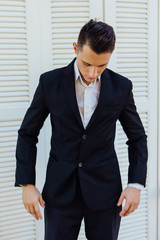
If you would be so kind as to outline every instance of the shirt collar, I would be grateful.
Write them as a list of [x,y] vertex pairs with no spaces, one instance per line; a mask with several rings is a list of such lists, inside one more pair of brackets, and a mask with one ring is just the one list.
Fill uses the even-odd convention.
[[[77,58],[74,63],[74,67],[75,77],[75,81],[77,81],[80,76],[80,78],[81,82],[82,81],[81,77],[77,64]],[[100,83],[101,80],[101,74],[97,79]],[[92,82],[94,83],[97,81]]]

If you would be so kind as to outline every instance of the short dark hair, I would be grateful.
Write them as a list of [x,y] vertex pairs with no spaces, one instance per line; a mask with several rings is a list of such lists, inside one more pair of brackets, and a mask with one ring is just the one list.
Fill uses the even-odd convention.
[[106,52],[113,52],[113,51],[115,47],[116,37],[112,26],[111,26],[106,23],[92,19],[84,25],[81,29],[79,34],[77,44],[79,49],[82,49],[83,45],[87,44],[92,50],[98,54]]

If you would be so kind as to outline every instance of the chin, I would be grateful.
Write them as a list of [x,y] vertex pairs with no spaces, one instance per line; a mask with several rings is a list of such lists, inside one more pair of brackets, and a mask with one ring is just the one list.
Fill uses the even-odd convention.
[[87,81],[91,82],[95,80],[96,79],[88,79]]

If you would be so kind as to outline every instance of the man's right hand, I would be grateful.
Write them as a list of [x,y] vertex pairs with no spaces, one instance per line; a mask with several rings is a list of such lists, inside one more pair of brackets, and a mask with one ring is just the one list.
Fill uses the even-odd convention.
[[26,186],[22,186],[23,191],[22,194],[22,201],[24,205],[24,206],[28,212],[34,216],[37,220],[42,219],[42,214],[41,216],[40,208],[38,202],[44,209],[45,207],[44,203],[42,197],[42,196],[38,189],[33,185],[31,184],[27,184]]

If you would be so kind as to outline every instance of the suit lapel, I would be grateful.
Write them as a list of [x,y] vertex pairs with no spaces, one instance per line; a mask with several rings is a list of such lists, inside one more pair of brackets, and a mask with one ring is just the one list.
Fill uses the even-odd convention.
[[[66,96],[75,116],[79,123],[82,128],[84,129],[83,123],[81,117],[79,110],[79,109],[76,96],[75,83],[74,64],[74,63],[76,59],[75,57],[72,62],[66,67],[64,69],[63,79],[62,79],[65,90],[65,92]],[[107,97],[110,92],[110,87],[109,74],[107,69],[102,73],[101,78],[101,85],[98,103],[96,108],[93,113],[86,127],[86,130],[92,126],[98,116],[98,115],[100,111],[107,101]]]
[[75,83],[74,65],[76,58],[74,58],[74,59],[64,70],[64,72],[63,79],[62,79],[65,91],[66,96],[68,100],[69,104],[73,111],[73,112],[81,127],[84,128],[82,120],[80,114],[78,105],[76,96]]

